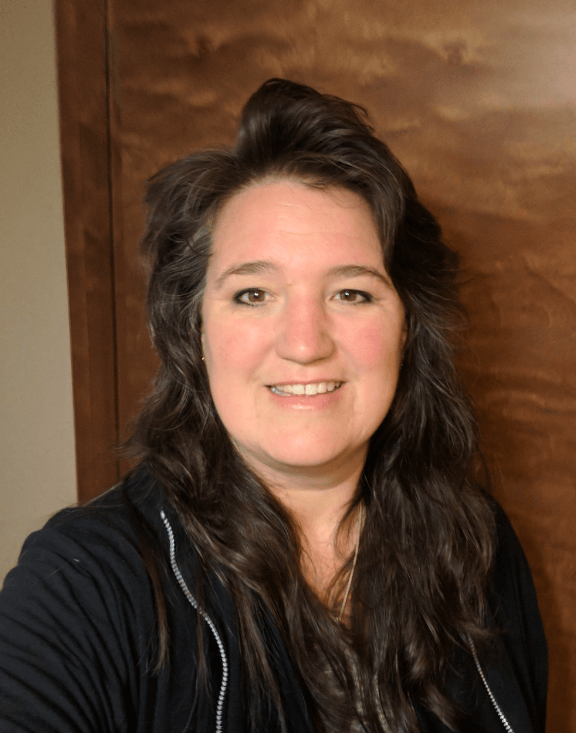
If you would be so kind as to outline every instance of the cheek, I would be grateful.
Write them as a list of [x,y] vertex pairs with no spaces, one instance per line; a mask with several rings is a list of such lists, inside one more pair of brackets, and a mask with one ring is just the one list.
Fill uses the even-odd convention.
[[350,340],[355,360],[358,366],[369,371],[382,372],[396,372],[400,364],[404,340],[403,331],[395,325],[385,324],[369,324],[362,328],[353,330]]
[[264,341],[261,328],[254,324],[248,325],[244,323],[227,320],[213,320],[206,323],[202,338],[203,346],[209,377],[215,378],[219,375],[225,375],[227,379],[232,379],[236,376],[241,376],[260,363],[264,346]]

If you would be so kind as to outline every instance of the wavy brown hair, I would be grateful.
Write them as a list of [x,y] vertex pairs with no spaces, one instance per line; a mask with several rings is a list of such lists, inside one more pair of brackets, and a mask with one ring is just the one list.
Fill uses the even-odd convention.
[[[281,711],[281,703],[260,624],[263,609],[274,616],[306,688],[318,732],[349,731],[353,707],[358,706],[365,731],[382,731],[381,718],[397,733],[413,733],[419,729],[412,701],[432,711],[452,730],[458,725],[458,710],[443,688],[454,645],[464,645],[468,634],[480,647],[487,639],[485,591],[494,548],[493,514],[489,497],[470,479],[470,468],[478,454],[477,425],[453,364],[453,352],[463,318],[457,295],[458,257],[443,241],[437,221],[419,201],[409,177],[385,144],[375,137],[363,108],[290,81],[271,79],[246,103],[234,147],[196,152],[168,166],[149,180],[146,197],[149,214],[143,245],[151,264],[148,300],[149,323],[161,363],[154,390],[139,419],[131,445],[163,489],[197,551],[201,578],[215,571],[231,592],[237,612],[254,728],[268,699]],[[214,407],[201,354],[201,306],[213,226],[224,203],[239,191],[264,180],[291,179],[322,190],[338,188],[356,192],[369,204],[380,236],[384,263],[406,310],[407,340],[396,394],[389,412],[371,440],[366,464],[349,514],[363,501],[365,518],[351,593],[351,613],[347,630],[309,588],[301,571],[302,548],[294,519],[237,454]],[[350,568],[350,559],[333,582],[335,609]],[[354,648],[358,667],[352,668],[346,644]]]

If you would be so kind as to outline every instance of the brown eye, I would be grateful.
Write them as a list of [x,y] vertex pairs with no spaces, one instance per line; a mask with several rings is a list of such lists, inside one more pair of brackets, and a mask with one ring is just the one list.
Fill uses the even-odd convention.
[[248,289],[250,290],[245,290],[239,293],[235,296],[235,301],[239,303],[250,305],[257,305],[265,302],[266,298],[266,292],[260,289]]
[[362,291],[346,289],[339,292],[337,296],[338,299],[346,303],[357,304],[369,302],[372,300],[371,296],[369,294]]
[[357,293],[355,291],[345,290],[341,292],[341,300],[343,300],[349,302],[353,302],[355,301],[357,297]]

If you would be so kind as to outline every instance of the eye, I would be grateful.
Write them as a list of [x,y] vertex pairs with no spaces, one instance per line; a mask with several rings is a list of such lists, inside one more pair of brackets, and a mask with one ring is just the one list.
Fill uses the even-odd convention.
[[257,288],[252,288],[241,291],[234,296],[234,300],[236,303],[253,306],[260,305],[266,301],[267,294],[264,290]]
[[370,294],[363,291],[350,289],[345,289],[338,292],[335,297],[342,302],[356,305],[359,304],[372,302],[373,298]]

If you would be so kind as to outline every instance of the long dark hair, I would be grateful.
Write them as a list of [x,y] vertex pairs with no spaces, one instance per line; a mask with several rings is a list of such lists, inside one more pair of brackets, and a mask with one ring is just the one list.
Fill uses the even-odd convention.
[[[454,729],[459,716],[443,685],[454,645],[463,645],[468,634],[480,647],[487,640],[485,591],[494,548],[492,505],[470,477],[470,468],[478,454],[477,425],[454,368],[453,353],[462,315],[457,295],[458,256],[443,243],[438,222],[419,201],[409,177],[387,147],[374,136],[365,111],[353,104],[289,81],[273,79],[265,83],[246,103],[234,147],[197,152],[168,166],[149,181],[146,198],[149,214],[143,245],[151,264],[148,302],[149,324],[161,362],[154,391],[139,419],[131,445],[163,489],[197,551],[201,573],[217,572],[235,600],[254,725],[267,699],[282,708],[260,624],[263,607],[274,616],[308,693],[318,731],[348,731],[351,707],[359,707],[365,731],[381,731],[382,715],[391,729],[403,733],[419,730],[411,701],[417,701]],[[407,338],[396,395],[386,417],[372,438],[366,463],[350,512],[363,502],[366,516],[352,588],[349,628],[345,629],[310,589],[301,572],[301,546],[295,521],[237,454],[214,407],[201,354],[201,305],[214,223],[223,204],[237,192],[259,181],[278,178],[295,180],[320,189],[343,188],[360,194],[371,207],[381,239],[384,263],[406,310]],[[340,590],[350,570],[349,560],[333,583]],[[336,605],[343,593],[332,594]]]

